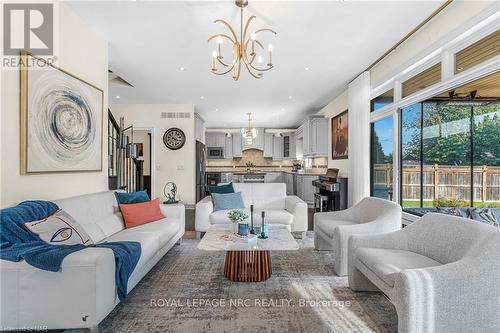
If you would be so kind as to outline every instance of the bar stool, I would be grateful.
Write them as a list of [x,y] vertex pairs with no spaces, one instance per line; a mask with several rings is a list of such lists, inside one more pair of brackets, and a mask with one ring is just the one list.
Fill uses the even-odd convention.
[[327,207],[328,201],[329,200],[328,196],[320,194],[321,193],[314,193],[314,208],[315,212],[323,212],[323,208],[326,207]]

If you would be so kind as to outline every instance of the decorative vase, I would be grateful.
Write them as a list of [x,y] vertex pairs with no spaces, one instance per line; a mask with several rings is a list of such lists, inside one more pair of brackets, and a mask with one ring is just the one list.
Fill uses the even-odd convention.
[[232,229],[231,227],[232,232],[236,234],[237,232],[238,234],[239,228],[239,223],[235,222],[233,222],[231,223],[232,227]]
[[247,222],[241,222],[239,223],[238,224],[238,234],[241,236],[246,236],[248,235],[250,230],[249,225]]

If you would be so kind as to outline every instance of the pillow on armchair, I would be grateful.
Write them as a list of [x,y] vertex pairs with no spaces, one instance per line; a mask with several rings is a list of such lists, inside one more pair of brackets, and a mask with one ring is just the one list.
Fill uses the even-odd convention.
[[245,206],[241,192],[235,192],[237,193],[220,194],[216,193],[212,193],[212,196],[214,204],[214,211],[233,209],[238,209],[245,208]]

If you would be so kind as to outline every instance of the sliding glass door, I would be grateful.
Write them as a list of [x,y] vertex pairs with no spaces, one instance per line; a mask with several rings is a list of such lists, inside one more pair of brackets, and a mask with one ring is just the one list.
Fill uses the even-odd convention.
[[391,116],[372,123],[371,126],[371,196],[391,200],[393,195],[393,122],[393,117]]

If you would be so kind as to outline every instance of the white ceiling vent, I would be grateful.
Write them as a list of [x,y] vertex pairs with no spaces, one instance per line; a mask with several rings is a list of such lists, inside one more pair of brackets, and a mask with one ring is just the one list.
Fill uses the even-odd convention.
[[161,118],[166,118],[173,119],[171,118],[182,119],[186,119],[191,118],[191,114],[188,112],[161,112]]

